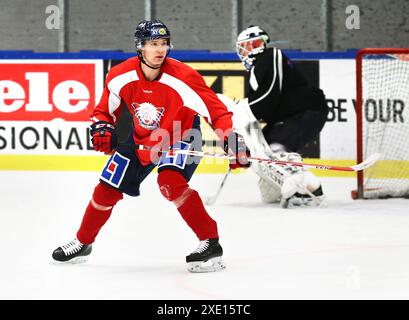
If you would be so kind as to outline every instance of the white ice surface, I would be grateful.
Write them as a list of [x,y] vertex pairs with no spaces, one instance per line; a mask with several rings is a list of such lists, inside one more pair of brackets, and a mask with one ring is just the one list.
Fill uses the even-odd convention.
[[[88,263],[80,265],[56,266],[50,264],[52,251],[58,246],[74,238],[99,175],[95,172],[46,172],[0,171],[1,220],[0,225],[1,258],[0,269],[0,299],[228,299],[409,299],[409,199],[353,201],[349,195],[355,181],[348,178],[323,178],[322,183],[328,199],[327,208],[311,208],[284,210],[275,205],[262,204],[256,187],[257,178],[253,174],[231,175],[216,204],[207,209],[217,222],[227,269],[219,273],[193,274],[186,271],[185,256],[197,247],[198,241],[172,204],[163,199],[157,187],[155,174],[150,175],[141,187],[142,196],[137,198],[125,197],[116,207],[110,219],[100,232]],[[195,175],[190,184],[203,195],[212,195],[223,175]]]

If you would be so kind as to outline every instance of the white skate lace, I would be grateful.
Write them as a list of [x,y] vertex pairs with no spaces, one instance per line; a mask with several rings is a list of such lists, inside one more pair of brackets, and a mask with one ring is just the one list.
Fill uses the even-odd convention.
[[195,251],[192,252],[194,253],[201,253],[208,249],[209,247],[209,240],[203,240],[205,241],[201,241],[198,247]]
[[62,249],[66,256],[69,255],[76,253],[82,249],[83,245],[78,239],[74,239],[74,240],[65,245],[61,246]]

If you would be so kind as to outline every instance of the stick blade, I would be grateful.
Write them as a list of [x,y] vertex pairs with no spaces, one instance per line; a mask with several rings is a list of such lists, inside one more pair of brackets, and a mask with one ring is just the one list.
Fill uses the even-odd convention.
[[373,165],[381,158],[382,154],[380,153],[374,153],[361,163],[351,167],[354,171],[360,171],[365,169]]
[[216,203],[217,196],[206,196],[205,198],[204,196],[204,201],[205,205],[210,206],[214,205],[215,201]]

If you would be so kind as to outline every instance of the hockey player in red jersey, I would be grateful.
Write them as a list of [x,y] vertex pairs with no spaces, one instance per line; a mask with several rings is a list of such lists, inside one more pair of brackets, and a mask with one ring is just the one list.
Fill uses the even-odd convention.
[[[236,158],[229,165],[233,168],[249,166],[248,158],[249,152],[241,136],[232,130],[232,115],[196,71],[183,63],[168,57],[171,46],[170,30],[159,20],[148,21],[144,20],[138,24],[135,34],[135,40],[137,55],[112,68],[106,77],[106,84],[100,102],[91,115],[91,134],[94,149],[111,155],[101,175],[100,180],[87,207],[81,224],[74,240],[56,249],[51,256],[55,261],[72,263],[86,261],[92,249],[92,245],[99,231],[109,218],[114,207],[123,197],[123,193],[133,196],[139,196],[139,186],[154,167],[158,167],[157,183],[163,196],[174,204],[184,220],[200,240],[199,247],[185,258],[190,272],[216,271],[225,268],[222,258],[223,254],[216,223],[208,214],[197,191],[190,188],[188,183],[200,161],[197,157],[174,153],[155,151],[172,149],[193,150],[201,150],[200,115],[208,120],[224,142],[224,150]],[[127,108],[133,116],[133,130],[125,144],[118,144],[115,128],[123,108]],[[209,260],[213,263],[209,266],[202,265]],[[142,151],[136,146],[143,146]]]

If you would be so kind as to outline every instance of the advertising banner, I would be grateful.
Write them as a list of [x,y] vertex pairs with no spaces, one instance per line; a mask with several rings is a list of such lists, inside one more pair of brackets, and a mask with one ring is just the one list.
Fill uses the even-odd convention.
[[45,155],[49,154],[82,155],[89,153],[92,149],[89,144],[89,133],[88,128],[90,124],[89,115],[100,98],[103,88],[103,65],[102,60],[0,60],[0,154],[28,154]]

